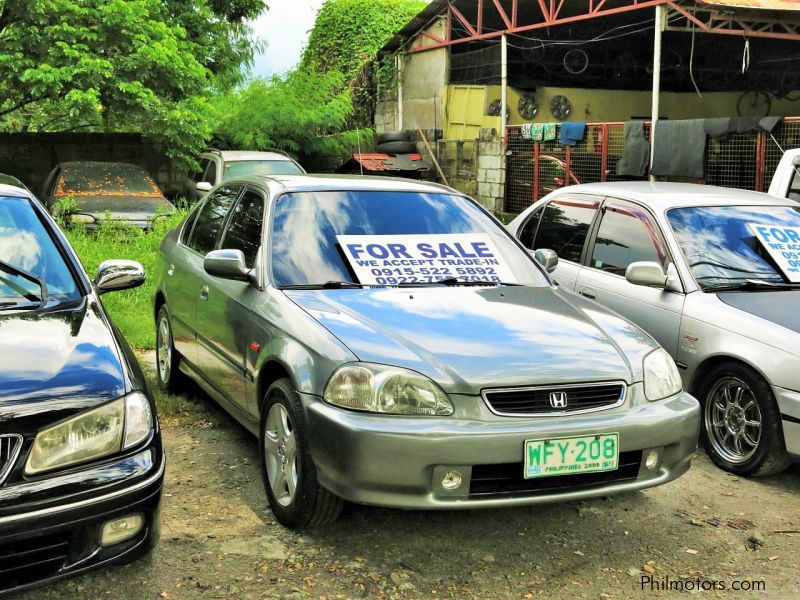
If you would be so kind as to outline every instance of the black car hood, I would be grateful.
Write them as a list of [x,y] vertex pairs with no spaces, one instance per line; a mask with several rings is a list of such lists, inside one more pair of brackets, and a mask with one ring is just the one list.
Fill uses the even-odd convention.
[[83,300],[77,308],[38,313],[26,312],[0,312],[0,432],[26,433],[85,409],[122,395],[126,386],[119,351],[112,332],[95,300],[90,298]]
[[800,333],[800,290],[760,291],[736,292],[726,292],[717,294],[721,301],[740,310],[754,315],[793,331]]

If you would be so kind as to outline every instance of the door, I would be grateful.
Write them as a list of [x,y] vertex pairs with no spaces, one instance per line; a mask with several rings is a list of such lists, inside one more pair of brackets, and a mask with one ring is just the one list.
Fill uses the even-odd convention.
[[589,258],[587,266],[580,271],[575,291],[588,298],[594,299],[636,323],[656,339],[672,356],[676,356],[680,325],[685,295],[680,292],[630,284],[625,278],[626,269],[632,262],[651,261],[661,264],[664,269],[670,269],[671,259],[658,226],[646,210],[636,204],[610,198],[601,211],[600,222],[589,248]]
[[197,320],[197,302],[204,291],[206,276],[203,265],[205,255],[215,248],[226,216],[241,192],[241,186],[225,186],[214,193],[199,207],[195,221],[189,232],[184,231],[186,238],[182,240],[167,266],[166,293],[172,319],[173,335],[176,350],[193,365],[198,366],[197,333],[201,326]]
[[[199,366],[211,384],[242,410],[248,411],[246,400],[246,357],[253,337],[249,325],[252,313],[251,308],[258,300],[259,290],[253,283],[221,279],[205,274],[206,293],[200,296],[197,309],[198,333],[198,356]],[[261,250],[265,203],[264,195],[247,187],[231,211],[219,245],[220,249],[237,249],[243,252],[247,267],[251,269],[256,265],[258,255]]]
[[600,205],[600,199],[588,196],[570,195],[563,195],[556,198],[534,213],[531,217],[519,230],[519,239],[528,250],[551,249],[559,255],[558,267],[553,274],[554,279],[563,287],[573,290],[581,267],[582,256],[590,227]]

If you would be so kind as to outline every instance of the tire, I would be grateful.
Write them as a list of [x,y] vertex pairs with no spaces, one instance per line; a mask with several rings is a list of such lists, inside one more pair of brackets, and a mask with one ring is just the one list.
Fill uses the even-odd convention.
[[378,153],[391,154],[406,154],[417,153],[418,151],[416,144],[412,142],[402,141],[396,141],[392,142],[382,143],[377,145],[376,150]]
[[376,142],[379,145],[391,142],[409,142],[410,138],[408,132],[404,131],[389,131],[377,135]]
[[340,515],[343,505],[342,500],[318,484],[316,477],[316,471],[310,452],[307,429],[300,400],[289,379],[284,378],[273,383],[266,392],[261,417],[259,452],[263,482],[270,507],[277,520],[287,528],[299,530],[319,527],[333,523]]
[[[756,371],[738,362],[730,361],[718,365],[706,374],[700,386],[698,396],[702,404],[702,438],[708,454],[715,464],[726,471],[745,476],[765,476],[782,472],[790,463],[786,451],[780,413],[770,386]],[[758,427],[747,423],[760,423]]]
[[185,390],[186,378],[179,369],[180,358],[174,346],[172,334],[171,323],[168,307],[165,303],[159,310],[156,320],[156,377],[160,390],[171,393],[178,393]]

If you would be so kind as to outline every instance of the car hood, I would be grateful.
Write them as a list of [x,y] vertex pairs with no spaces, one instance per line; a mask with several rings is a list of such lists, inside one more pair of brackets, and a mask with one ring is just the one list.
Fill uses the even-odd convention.
[[110,217],[132,221],[141,221],[151,219],[158,214],[166,214],[174,212],[174,206],[164,197],[121,196],[103,195],[90,195],[88,196],[79,196],[75,198],[78,210],[83,213],[90,214],[96,217],[104,217],[106,212],[110,212]]
[[295,291],[286,293],[350,349],[362,361],[402,366],[425,374],[450,392],[476,394],[483,388],[614,380],[640,381],[642,357],[658,346],[651,338],[635,326],[595,304],[553,288],[506,287],[490,288],[438,288]]
[[86,299],[78,308],[41,313],[19,312],[12,313],[0,312],[0,432],[24,433],[39,430],[42,426],[122,395],[125,390],[125,381],[118,348],[111,330],[94,300]]

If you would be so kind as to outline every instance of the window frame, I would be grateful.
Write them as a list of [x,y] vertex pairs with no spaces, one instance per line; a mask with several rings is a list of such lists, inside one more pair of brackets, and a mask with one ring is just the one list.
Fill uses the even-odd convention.
[[264,256],[264,251],[266,243],[266,233],[268,213],[269,194],[259,188],[248,185],[244,185],[242,191],[238,196],[231,208],[226,215],[221,232],[216,242],[215,249],[222,249],[224,241],[229,231],[233,212],[248,192],[252,192],[261,197],[263,201],[261,230],[260,235],[260,244],[252,268],[254,269],[258,266],[259,261],[263,262]]
[[587,245],[584,250],[585,254],[582,262],[582,266],[590,268],[598,272],[624,279],[626,276],[594,267],[592,261],[598,233],[604,216],[610,205],[617,210],[634,210],[633,216],[642,223],[646,230],[655,234],[657,239],[650,236],[658,256],[663,257],[660,264],[665,271],[671,262],[677,269],[677,265],[672,254],[661,226],[652,211],[641,203],[625,198],[607,197],[598,211],[598,215],[587,237]]
[[[583,243],[579,260],[575,261],[570,260],[559,257],[559,262],[563,262],[577,266],[585,265],[587,258],[589,243],[595,231],[602,208],[606,199],[604,196],[598,196],[586,194],[572,194],[565,192],[548,201],[543,205],[540,219],[533,240],[534,246],[539,233],[544,212],[551,204],[556,203],[564,204],[566,202],[578,203],[582,206],[589,207],[590,205],[594,207],[595,212],[588,225],[586,237]],[[530,252],[535,251],[530,248]],[[534,210],[532,215],[536,213]]]

